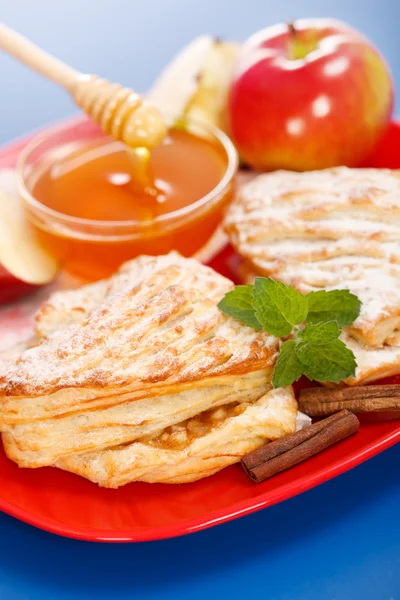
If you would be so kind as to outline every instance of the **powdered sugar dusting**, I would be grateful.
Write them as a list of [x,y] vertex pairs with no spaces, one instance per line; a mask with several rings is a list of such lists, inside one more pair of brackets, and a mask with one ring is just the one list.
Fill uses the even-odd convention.
[[22,393],[39,395],[49,391],[70,387],[82,387],[98,389],[107,386],[131,386],[139,388],[148,385],[199,380],[208,377],[255,372],[274,364],[278,341],[273,337],[244,326],[237,320],[228,318],[219,311],[216,303],[233,287],[232,283],[208,267],[174,253],[165,256],[155,257],[142,256],[124,265],[117,274],[108,280],[80,288],[74,292],[59,292],[45,304],[38,316],[38,331],[42,333],[44,321],[46,336],[37,345],[25,351],[16,363],[11,365],[0,377],[0,390],[7,394]]

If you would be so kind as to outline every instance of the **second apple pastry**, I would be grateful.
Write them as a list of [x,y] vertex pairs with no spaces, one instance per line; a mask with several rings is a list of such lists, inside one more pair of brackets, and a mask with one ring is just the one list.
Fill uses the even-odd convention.
[[396,171],[373,169],[351,169],[340,167],[326,170],[301,173],[282,171],[259,176],[241,189],[226,218],[225,227],[233,245],[242,257],[242,279],[249,283],[257,276],[268,276],[294,286],[303,293],[320,290],[347,289],[362,301],[361,313],[352,326],[345,328],[341,338],[354,353],[359,364],[355,376],[346,383],[357,384],[400,373],[400,175]]

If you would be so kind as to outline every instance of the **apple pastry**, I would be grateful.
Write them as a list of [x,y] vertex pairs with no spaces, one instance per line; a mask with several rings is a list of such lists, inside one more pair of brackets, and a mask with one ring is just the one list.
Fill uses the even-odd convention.
[[177,483],[197,480],[240,460],[242,456],[269,441],[295,431],[297,405],[291,388],[272,389],[271,379],[278,348],[278,339],[264,332],[256,331],[223,314],[216,305],[234,285],[210,268],[174,253],[157,257],[143,256],[127,263],[109,279],[74,290],[54,293],[36,316],[36,335],[29,348],[0,364],[0,428],[6,455],[23,467],[55,466],[81,475],[103,486],[116,487],[134,481]]
[[303,293],[320,290],[347,289],[359,297],[362,303],[360,315],[343,334],[356,357],[358,365],[356,377],[347,383],[356,384],[400,372],[400,172],[381,169],[351,169],[340,167],[319,171],[300,173],[281,171],[259,176],[241,189],[226,218],[225,228],[234,247],[243,258],[242,275],[246,282],[252,281],[255,276],[268,276],[294,286]]

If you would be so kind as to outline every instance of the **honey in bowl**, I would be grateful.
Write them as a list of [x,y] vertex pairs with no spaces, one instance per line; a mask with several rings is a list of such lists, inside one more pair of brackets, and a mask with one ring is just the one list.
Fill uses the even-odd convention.
[[149,166],[155,189],[146,191],[138,183],[139,173],[135,173],[135,164],[125,146],[101,134],[94,125],[83,122],[74,129],[74,135],[66,130],[64,134],[42,137],[25,150],[19,161],[19,189],[26,203],[29,218],[35,226],[40,243],[60,260],[64,268],[73,274],[88,280],[94,280],[110,275],[122,262],[141,254],[163,254],[175,249],[185,256],[191,256],[204,246],[217,228],[232,197],[237,160],[236,153],[229,139],[220,131],[198,124],[189,129],[172,129],[161,145],[152,151]]

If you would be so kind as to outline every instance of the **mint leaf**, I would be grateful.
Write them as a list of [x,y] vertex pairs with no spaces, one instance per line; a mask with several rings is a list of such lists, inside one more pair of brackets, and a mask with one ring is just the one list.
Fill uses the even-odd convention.
[[301,323],[306,319],[308,308],[306,298],[299,292],[290,286],[287,286],[281,282],[272,280],[271,278],[256,278],[253,290],[253,306],[255,310],[255,315],[258,321],[267,332],[278,337],[286,337],[292,330],[293,326]]
[[357,364],[353,353],[340,339],[336,339],[322,346],[309,342],[300,342],[296,349],[296,355],[302,366],[302,371],[309,379],[321,382],[332,382],[337,383],[354,375]]
[[298,332],[298,337],[307,342],[311,342],[315,345],[323,345],[332,341],[338,338],[340,334],[340,329],[336,321],[331,321],[327,323],[309,324],[302,330]]
[[340,326],[350,326],[358,316],[360,311],[361,303],[358,297],[346,290],[336,290],[328,291],[322,290],[315,292],[310,292],[307,296],[309,310],[306,321],[310,323],[315,323],[331,321],[337,321]]
[[296,350],[297,343],[291,339],[282,344],[278,358],[274,369],[272,381],[274,388],[283,387],[291,385],[293,382],[298,380],[302,374],[302,366],[297,357]]
[[255,316],[255,312],[252,305],[253,285],[243,285],[241,286],[236,286],[235,289],[227,293],[219,303],[218,308],[227,315],[235,318],[243,322],[248,326],[258,330],[263,328]]

